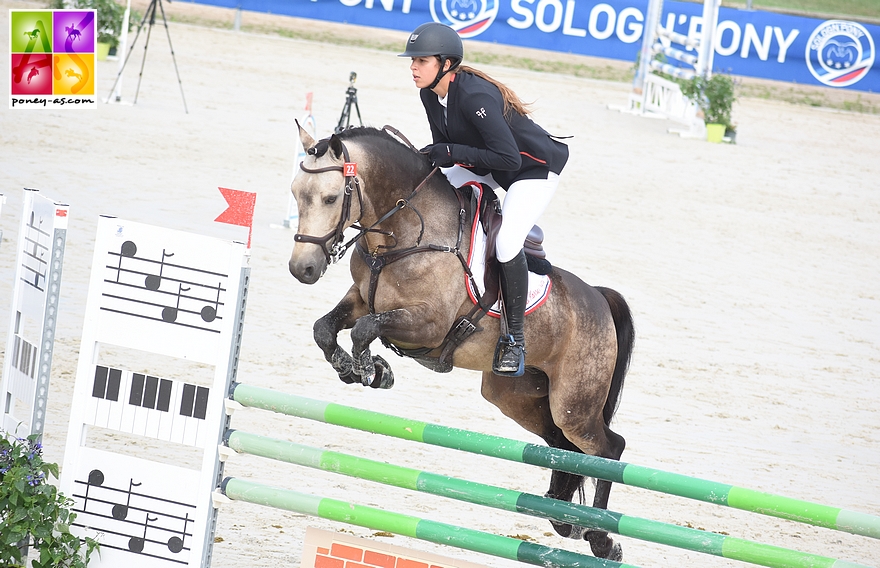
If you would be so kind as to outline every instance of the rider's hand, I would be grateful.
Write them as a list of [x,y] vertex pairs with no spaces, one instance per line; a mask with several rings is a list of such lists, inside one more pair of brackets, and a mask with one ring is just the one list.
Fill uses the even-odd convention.
[[432,165],[436,167],[450,167],[455,164],[456,160],[452,157],[454,145],[450,143],[440,143],[427,146],[421,149],[420,153],[427,155]]

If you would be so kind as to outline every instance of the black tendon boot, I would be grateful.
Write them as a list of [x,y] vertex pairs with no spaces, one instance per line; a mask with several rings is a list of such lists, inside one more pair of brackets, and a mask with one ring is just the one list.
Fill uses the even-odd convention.
[[500,336],[495,352],[493,363],[493,372],[498,375],[509,376],[520,376],[524,374],[524,359],[525,355],[524,332],[524,326],[525,308],[528,290],[528,273],[527,262],[524,252],[520,251],[518,255],[509,261],[501,264],[501,288],[508,331],[508,336]]

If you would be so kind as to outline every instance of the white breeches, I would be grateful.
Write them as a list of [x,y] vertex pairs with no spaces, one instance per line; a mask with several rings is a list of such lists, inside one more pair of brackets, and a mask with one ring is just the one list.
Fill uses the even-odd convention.
[[[529,232],[546,209],[558,186],[559,178],[557,174],[550,172],[547,179],[527,179],[514,182],[507,191],[502,201],[502,210],[503,222],[496,240],[496,257],[499,262],[508,262],[519,253]],[[456,165],[449,168],[441,169],[453,186],[458,187],[470,181],[485,183],[494,189],[500,189],[499,185],[491,175],[481,176],[475,175],[466,168]]]

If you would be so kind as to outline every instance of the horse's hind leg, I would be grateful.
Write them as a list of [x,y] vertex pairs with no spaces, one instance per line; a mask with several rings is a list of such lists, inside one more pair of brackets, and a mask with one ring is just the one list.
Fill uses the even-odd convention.
[[[551,399],[551,406],[562,410],[553,413],[555,421],[562,431],[566,440],[572,442],[577,451],[618,461],[625,447],[625,439],[611,430],[603,421],[601,409],[591,415],[588,407],[580,406],[570,400],[565,401],[565,406],[557,405]],[[622,560],[622,551],[620,545],[613,540],[606,531],[596,530],[587,530],[582,537],[589,542],[594,555],[598,557],[618,561]],[[607,509],[612,483],[606,480],[597,479],[593,503],[594,508]],[[568,408],[582,408],[586,416],[567,411]],[[572,538],[577,535],[572,533]]]
[[[482,392],[484,398],[496,406],[507,416],[515,421],[527,430],[540,437],[551,447],[578,452],[582,451],[566,438],[561,429],[554,423],[550,408],[547,376],[542,372],[527,368],[522,378],[501,377],[487,372],[483,373]],[[550,487],[544,496],[570,502],[575,493],[583,489],[584,476],[553,470],[551,474]],[[583,530],[575,532],[575,527],[570,524],[551,521],[555,531],[563,537],[581,538],[584,534]]]

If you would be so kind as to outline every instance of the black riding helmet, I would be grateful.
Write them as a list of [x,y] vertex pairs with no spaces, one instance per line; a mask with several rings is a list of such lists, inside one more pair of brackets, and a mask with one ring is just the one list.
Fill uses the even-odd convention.
[[[428,88],[432,89],[437,85],[444,75],[457,67],[463,59],[463,45],[458,33],[451,28],[443,24],[431,22],[420,25],[411,33],[407,42],[405,52],[398,56],[403,57],[423,57],[438,56],[440,60],[440,70],[437,76]],[[445,60],[452,60],[450,68],[444,72]]]

